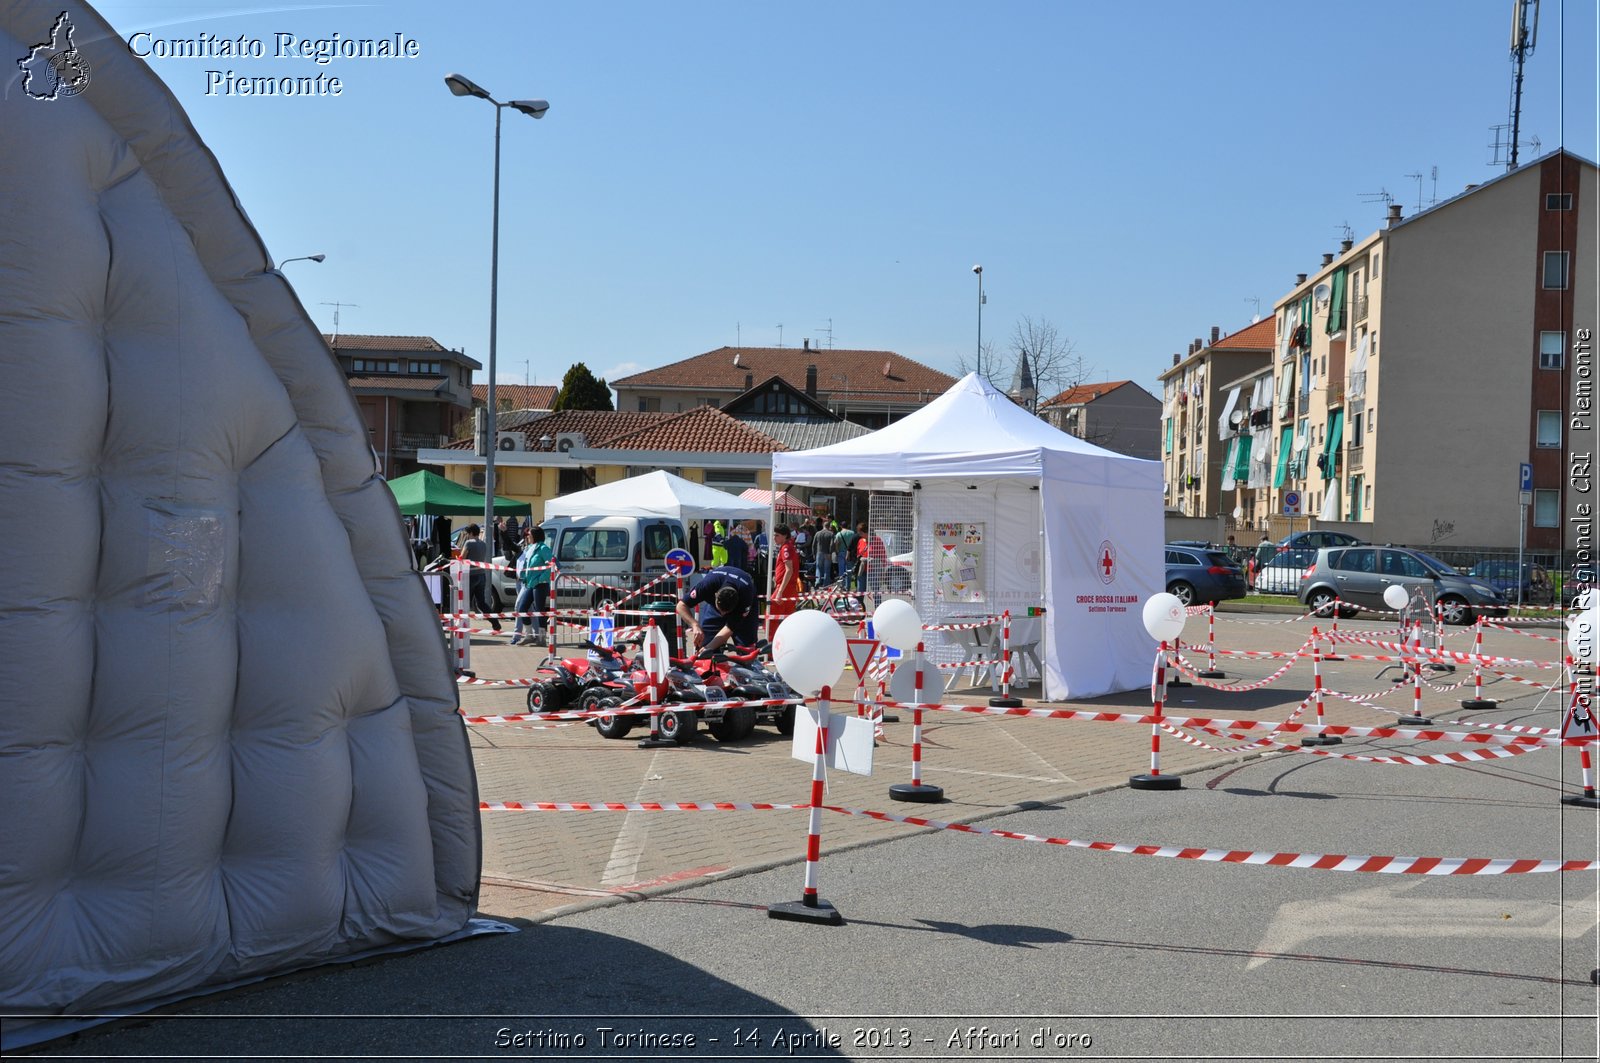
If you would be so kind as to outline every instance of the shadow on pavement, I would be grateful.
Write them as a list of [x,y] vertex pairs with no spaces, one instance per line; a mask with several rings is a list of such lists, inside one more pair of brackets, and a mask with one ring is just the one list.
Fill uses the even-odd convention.
[[[405,1057],[509,1054],[527,1056],[599,1054],[638,1058],[688,1058],[730,1054],[736,1029],[750,1030],[754,1018],[769,1030],[776,1018],[788,1034],[803,1037],[812,1024],[768,1000],[660,951],[621,937],[546,923],[523,931],[344,967],[327,967],[194,1001],[160,1015],[143,1015],[36,1047],[35,1056],[235,1057],[243,1050],[263,1059],[317,1056]],[[844,1057],[824,1044],[807,1048],[807,1058]]]

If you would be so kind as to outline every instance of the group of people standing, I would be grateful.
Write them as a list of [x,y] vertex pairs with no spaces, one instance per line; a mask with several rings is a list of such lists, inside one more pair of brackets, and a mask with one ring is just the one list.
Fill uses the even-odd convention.
[[844,590],[853,590],[859,593],[877,589],[871,577],[881,572],[881,566],[887,563],[887,551],[880,537],[870,532],[865,521],[858,522],[852,530],[847,521],[842,527],[837,520],[825,519],[816,524],[807,519],[797,533],[801,558],[817,587],[826,587],[839,582]]

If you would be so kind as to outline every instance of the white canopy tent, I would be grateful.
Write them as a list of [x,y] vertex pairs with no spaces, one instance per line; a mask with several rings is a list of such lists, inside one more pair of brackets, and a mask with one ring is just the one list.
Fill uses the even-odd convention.
[[747,519],[768,520],[771,506],[763,502],[756,502],[677,476],[662,469],[552,499],[545,504],[545,519],[560,516],[639,516],[677,518],[686,521],[720,519],[743,520]]
[[[964,613],[1011,611],[1016,616],[1030,604],[1046,606],[1042,653],[1045,698],[1090,697],[1148,686],[1155,645],[1143,627],[1142,602],[1165,587],[1160,463],[1117,454],[1064,433],[1026,412],[976,374],[969,374],[947,393],[914,414],[868,435],[815,450],[773,454],[773,484],[911,492],[914,533],[914,597],[926,624]],[[936,573],[963,533],[978,544],[966,554],[973,578],[958,595]]]

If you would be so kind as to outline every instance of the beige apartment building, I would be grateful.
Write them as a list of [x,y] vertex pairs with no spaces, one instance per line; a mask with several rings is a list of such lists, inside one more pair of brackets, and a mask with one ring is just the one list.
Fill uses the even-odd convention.
[[[1600,192],[1595,163],[1558,151],[1447,199],[1407,220],[1393,204],[1386,227],[1329,255],[1275,304],[1269,484],[1252,511],[1283,531],[1296,508],[1295,527],[1333,527],[1375,541],[1441,547],[1515,548],[1521,531],[1530,550],[1548,552],[1574,545],[1573,524],[1562,520],[1579,501],[1566,467],[1568,450],[1593,452],[1593,427],[1578,439],[1569,435],[1576,373],[1592,373],[1591,335],[1596,326]],[[1518,506],[1519,466],[1532,464],[1532,505]]]
[[1160,459],[1163,463],[1166,509],[1188,517],[1229,517],[1240,502],[1231,475],[1237,451],[1237,429],[1241,423],[1248,425],[1251,391],[1245,391],[1241,400],[1240,376],[1265,373],[1269,376],[1275,324],[1268,318],[1224,337],[1217,326],[1211,329],[1209,342],[1193,339],[1184,355],[1173,354],[1173,366],[1161,375]]

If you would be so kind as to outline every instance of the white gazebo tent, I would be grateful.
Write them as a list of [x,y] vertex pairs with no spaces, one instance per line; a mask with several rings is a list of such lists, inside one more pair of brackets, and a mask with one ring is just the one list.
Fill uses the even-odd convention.
[[739,520],[769,518],[770,506],[765,502],[757,502],[692,481],[662,470],[647,473],[555,498],[545,503],[545,519],[560,516],[608,516],[619,515],[676,518],[686,521],[722,519]]
[[[914,549],[914,598],[926,624],[956,615],[1010,610],[1017,616],[1029,605],[1047,608],[1041,647],[1046,699],[1090,697],[1148,686],[1155,646],[1142,623],[1142,602],[1164,587],[1162,475],[1159,463],[1118,454],[1059,431],[1025,411],[974,373],[929,405],[877,432],[811,451],[773,454],[773,484],[910,492]],[[975,569],[961,594],[951,593],[948,565],[935,564],[941,552],[949,553],[960,524],[982,545],[967,555]]]

